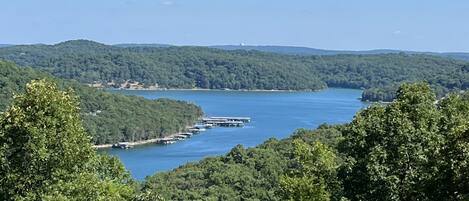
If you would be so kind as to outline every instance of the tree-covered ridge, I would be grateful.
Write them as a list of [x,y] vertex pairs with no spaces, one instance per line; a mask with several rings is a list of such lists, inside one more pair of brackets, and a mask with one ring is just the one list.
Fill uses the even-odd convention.
[[24,94],[15,97],[11,104],[5,112],[0,114],[0,200],[11,201],[25,201],[48,200],[61,201],[71,200],[80,201],[90,200],[105,201],[110,200],[123,201],[128,200],[141,201],[160,200],[156,194],[149,192],[141,192],[137,183],[131,179],[130,175],[125,169],[118,159],[103,155],[98,155],[92,146],[90,139],[83,126],[80,118],[78,98],[71,91],[65,92],[59,90],[55,83],[44,80],[39,80],[28,83]]
[[47,45],[29,46],[16,46],[10,49],[0,49],[0,58],[13,61],[22,66],[30,66],[44,70],[58,77],[69,79],[75,79],[83,83],[91,83],[97,81],[105,83],[112,81],[119,83],[131,80],[150,85],[158,84],[158,86],[168,88],[190,88],[194,87],[220,89],[224,88],[239,89],[318,89],[323,88],[324,84],[314,77],[309,77],[307,72],[300,68],[285,74],[292,65],[288,65],[279,58],[269,62],[260,57],[248,56],[252,53],[230,54],[223,51],[206,48],[189,47],[183,48],[172,47],[168,48],[153,48],[149,47],[121,48],[112,46],[108,46],[90,41],[78,41],[70,41],[51,46]]
[[321,126],[315,130],[299,130],[289,138],[280,141],[271,139],[256,147],[246,149],[241,146],[234,147],[226,156],[208,158],[197,163],[187,164],[167,173],[159,173],[147,178],[144,188],[170,200],[319,200],[323,201],[334,200],[394,200],[398,201],[417,200],[465,200],[469,199],[469,108],[469,94],[452,94],[438,101],[435,95],[426,84],[405,84],[398,89],[396,101],[386,105],[374,105],[358,113],[350,123],[338,126]]
[[359,88],[365,89],[362,95],[362,100],[369,101],[392,101],[396,96],[396,91],[401,84],[423,81],[428,82],[439,98],[451,91],[457,91],[469,88],[469,63],[431,56],[419,55],[393,54],[386,54],[384,55],[375,55],[371,56],[365,55],[340,55],[327,57],[328,61],[328,65],[319,65],[314,69],[318,69],[318,73],[322,75],[328,86],[334,87]]
[[81,116],[87,131],[93,138],[94,144],[114,143],[120,141],[136,141],[165,136],[178,132],[184,129],[202,115],[201,109],[195,105],[180,101],[176,101],[165,99],[149,100],[139,97],[121,95],[107,92],[84,86],[75,82],[56,79],[49,75],[29,68],[20,68],[11,63],[0,61],[0,111],[5,110],[12,100],[13,94],[24,92],[25,86],[30,80],[43,78],[47,78],[56,82],[63,88],[72,88],[80,98]]
[[[331,50],[311,48],[307,47],[293,46],[266,46],[234,45],[219,45],[215,46],[210,46],[208,47],[221,49],[226,50],[253,50],[265,52],[269,52],[282,54],[293,55],[301,55],[305,56],[310,55],[364,55],[387,54],[395,54],[399,53],[414,54],[420,54],[437,56],[463,60],[469,61],[469,53],[461,52],[422,52],[401,50],[387,49],[361,50]],[[143,46],[149,46],[152,44],[128,44],[128,46],[134,45],[134,47]],[[154,46],[158,46],[158,44],[154,44]],[[160,45],[159,47],[165,47]]]
[[399,85],[405,82],[428,81],[440,97],[451,90],[466,90],[469,86],[469,63],[435,56],[411,54],[343,55],[321,56],[294,56],[243,50],[229,51],[199,47],[125,47],[109,46],[91,41],[79,40],[60,43],[56,45],[32,45],[0,48],[0,58],[13,61],[23,66],[31,66],[48,72],[58,77],[77,80],[82,83],[91,83],[96,82],[107,83],[111,81],[122,83],[128,80],[137,81],[148,86],[157,85],[164,88],[197,88],[220,89],[226,88],[235,89],[272,89],[295,90],[315,90],[329,87],[364,88],[363,100],[380,101],[391,101],[395,96],[395,91]]

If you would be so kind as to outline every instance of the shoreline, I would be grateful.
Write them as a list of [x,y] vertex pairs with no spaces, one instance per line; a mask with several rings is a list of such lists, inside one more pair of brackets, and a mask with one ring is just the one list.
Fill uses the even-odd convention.
[[217,89],[197,88],[99,88],[104,90],[121,91],[119,90],[126,91],[233,91],[254,92],[315,92],[324,90],[328,88],[326,88],[314,90],[310,89],[298,90],[293,90],[273,89],[269,89],[271,90],[265,89]]
[[162,138],[152,138],[152,139],[136,141],[132,142],[117,142],[112,144],[108,144],[92,145],[93,148],[98,149],[103,149],[112,148],[113,145],[119,143],[126,143],[130,146],[135,146],[144,145],[148,144],[155,143],[158,141],[163,140],[165,139],[174,137],[180,134],[181,133],[175,133],[177,134],[172,134]]

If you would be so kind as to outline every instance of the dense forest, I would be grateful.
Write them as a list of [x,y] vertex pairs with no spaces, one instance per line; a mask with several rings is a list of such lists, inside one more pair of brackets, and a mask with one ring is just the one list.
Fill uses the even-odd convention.
[[[304,55],[302,56],[313,55],[365,55],[388,54],[396,54],[400,53],[413,54],[418,54],[445,57],[462,60],[469,61],[469,53],[459,52],[425,52],[409,51],[401,50],[385,49],[363,50],[331,50],[311,48],[307,47],[289,46],[273,46],[269,45],[265,46],[239,45],[218,45],[216,46],[208,46],[212,48],[216,48],[226,50],[254,50],[263,52],[267,52],[283,54],[292,55]],[[150,46],[152,45],[155,47],[168,47],[168,45],[152,44],[126,44],[125,48],[126,47]],[[125,46],[123,45],[117,45],[120,46]]]
[[170,200],[316,200],[320,201],[335,200],[465,200],[469,199],[469,120],[469,94],[452,94],[437,102],[436,96],[426,84],[404,84],[397,92],[397,99],[390,104],[380,105],[376,104],[358,113],[349,124],[333,126],[323,125],[315,130],[299,130],[290,137],[283,140],[271,139],[254,148],[235,147],[225,156],[208,158],[196,163],[189,163],[169,172],[159,173],[147,178],[143,189],[157,193],[164,198]]
[[141,191],[138,183],[134,181],[119,160],[105,155],[99,155],[91,145],[90,137],[84,128],[80,118],[78,98],[72,91],[61,91],[54,82],[45,80],[34,80],[25,87],[24,92],[14,97],[10,106],[0,116],[0,200],[5,201],[85,201],[89,200],[98,201],[151,201],[160,200],[157,194],[146,191]]
[[12,61],[22,66],[29,66],[40,69],[60,78],[74,79],[82,83],[123,83],[128,80],[140,82],[147,86],[157,85],[162,88],[257,89],[302,90],[315,90],[331,87],[360,88],[365,89],[361,99],[368,101],[391,101],[395,96],[395,91],[399,85],[406,82],[427,81],[440,97],[450,91],[457,90],[466,90],[469,86],[469,63],[457,60],[434,56],[402,53],[392,54],[362,55],[299,56],[286,55],[244,50],[229,51],[200,47],[144,47],[134,46],[126,47],[110,46],[86,40],[77,40],[64,42],[54,45],[23,45],[0,48],[0,58]]
[[79,83],[67,80],[57,79],[46,73],[39,72],[30,68],[20,68],[12,63],[0,61],[0,111],[4,111],[10,104],[14,94],[23,93],[27,82],[35,79],[46,78],[55,82],[63,89],[72,88],[80,99],[81,116],[87,131],[93,138],[93,143],[97,144],[112,143],[123,141],[130,141],[145,140],[151,138],[160,137],[178,132],[182,130],[187,126],[195,122],[202,114],[201,109],[197,106],[181,101],[168,100],[168,99],[149,100],[139,97],[127,96],[111,93],[84,86]]
[[290,137],[283,140],[271,139],[256,147],[247,149],[239,145],[224,156],[207,158],[199,162],[187,164],[168,172],[159,173],[149,177],[141,184],[133,180],[118,159],[98,154],[91,146],[91,138],[82,124],[78,99],[72,90],[63,91],[52,81],[44,79],[33,81],[26,85],[24,92],[14,97],[9,107],[0,116],[0,199],[8,201],[59,200],[123,200],[135,201],[168,200],[314,200],[320,201],[399,200],[468,200],[469,194],[469,93],[453,93],[439,100],[427,84],[403,84],[398,90],[396,100],[389,104],[376,104],[357,113],[351,123],[335,126],[323,125],[315,130],[299,130]]

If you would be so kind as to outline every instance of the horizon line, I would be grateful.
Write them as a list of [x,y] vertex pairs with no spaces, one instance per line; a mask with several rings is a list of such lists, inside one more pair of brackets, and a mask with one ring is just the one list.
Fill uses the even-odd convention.
[[290,45],[268,44],[248,44],[244,43],[232,44],[208,44],[204,45],[188,44],[174,44],[151,42],[129,42],[107,43],[101,42],[94,40],[82,38],[83,39],[72,39],[60,41],[61,42],[45,43],[40,42],[38,43],[20,43],[22,44],[14,43],[0,43],[0,47],[5,45],[9,46],[32,45],[55,45],[66,42],[83,40],[84,41],[89,41],[101,44],[110,46],[127,45],[158,45],[180,47],[208,47],[210,48],[222,46],[245,47],[278,47],[301,48],[305,48],[315,50],[330,51],[334,51],[357,52],[380,51],[390,51],[405,52],[428,53],[438,53],[442,54],[447,53],[464,53],[469,54],[469,51],[442,51],[420,50],[408,50],[402,49],[384,48],[362,49],[347,49],[321,48],[299,45]]

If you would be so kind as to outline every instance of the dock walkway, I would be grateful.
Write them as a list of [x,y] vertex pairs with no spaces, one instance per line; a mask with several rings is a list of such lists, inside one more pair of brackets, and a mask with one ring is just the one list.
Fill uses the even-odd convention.
[[205,118],[202,118],[202,123],[207,124],[211,124],[217,126],[230,127],[234,126],[236,127],[240,127],[244,126],[245,123],[249,123],[251,120],[251,118],[249,117],[209,117]]
[[243,127],[247,123],[251,122],[251,117],[207,117],[201,119],[199,123],[191,127],[187,127],[185,131],[187,131],[182,133],[178,133],[161,138],[157,138],[146,140],[134,142],[120,142],[115,144],[95,145],[94,148],[111,148],[109,147],[126,149],[131,148],[134,146],[153,143],[160,144],[171,144],[176,142],[182,140],[192,137],[194,135],[216,126],[225,127]]

